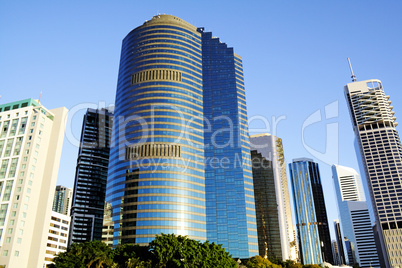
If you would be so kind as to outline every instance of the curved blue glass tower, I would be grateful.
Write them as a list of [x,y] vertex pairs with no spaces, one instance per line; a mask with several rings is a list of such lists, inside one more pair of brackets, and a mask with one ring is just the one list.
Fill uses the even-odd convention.
[[114,223],[114,232],[113,245],[132,243],[147,244],[154,239],[156,234],[171,233],[186,235],[193,239],[206,240],[205,173],[204,154],[201,35],[195,27],[176,17],[168,15],[159,15],[133,30],[123,40],[116,98],[115,116],[106,200],[112,207],[112,215]]
[[115,114],[106,198],[112,210],[113,234],[113,245],[132,243],[146,245],[161,233],[171,233],[188,236],[192,239],[203,241],[208,240],[222,245],[235,258],[247,258],[258,254],[258,244],[250,154],[242,62],[234,50],[202,28],[197,28],[174,16],[168,15],[158,15],[132,31],[123,41],[115,107]]

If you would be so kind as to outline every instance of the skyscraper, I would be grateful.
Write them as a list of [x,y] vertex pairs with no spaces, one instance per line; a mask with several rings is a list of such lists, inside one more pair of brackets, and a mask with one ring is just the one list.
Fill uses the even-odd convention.
[[88,109],[84,116],[79,151],[78,155],[71,212],[71,224],[69,240],[69,244],[76,242],[81,242],[97,240],[102,240],[103,219],[109,158],[111,132],[113,120],[113,115],[111,111],[107,109]]
[[212,36],[212,32],[205,32],[203,28],[198,28],[202,39],[202,60],[204,135],[206,164],[205,168],[207,239],[223,245],[234,257],[247,258],[258,254],[256,215],[255,213],[253,181],[250,157],[250,150],[246,102],[245,95],[242,61],[241,57],[235,54],[233,48],[229,47],[218,38]]
[[293,238],[293,228],[285,162],[282,143],[281,139],[268,134],[260,134],[258,135],[252,135],[250,139],[252,165],[256,210],[259,251],[260,256],[264,256],[280,258],[284,261],[288,259],[296,260],[296,242]]
[[332,250],[333,254],[334,264],[339,265],[340,265],[341,261],[340,260],[340,256],[337,242],[335,241],[337,240],[332,240]]
[[73,190],[70,188],[65,187],[57,184],[56,188],[53,201],[53,208],[52,210],[59,213],[70,216],[70,214],[72,199]]
[[371,224],[369,212],[364,196],[363,189],[359,176],[354,169],[333,164],[332,169],[334,183],[338,204],[341,227],[342,237],[344,237],[340,243],[344,243],[344,239],[348,239],[352,247],[347,248],[351,251],[346,254],[347,259],[346,262],[351,266],[357,263],[362,267],[380,267],[380,264],[373,231]]
[[[201,241],[208,240],[221,244],[235,257],[245,258],[258,254],[253,189],[241,60],[231,49],[207,32],[171,15],[158,15],[130,32],[123,41],[116,97],[115,121],[113,133],[106,201],[111,204],[114,227],[113,245],[128,243],[149,244],[160,232],[184,235]],[[222,159],[229,161],[230,167],[221,167]],[[221,131],[227,126],[233,126],[229,131]],[[234,166],[236,158],[238,166]]]
[[303,264],[320,264],[324,262],[333,263],[333,258],[331,242],[325,205],[318,164],[307,158],[294,159],[289,165],[293,194],[296,217],[295,216],[299,242],[299,249]]
[[0,105],[0,194],[1,198],[0,211],[0,266],[9,267],[43,267],[45,257],[46,243],[48,236],[52,208],[54,189],[55,189],[67,115],[67,109],[63,108],[48,110],[38,101],[31,99],[27,99]]
[[341,265],[342,265],[346,264],[344,248],[343,243],[344,239],[342,237],[341,229],[340,224],[338,219],[334,220],[334,227],[336,239],[337,249],[337,253],[335,254],[334,252],[334,257],[336,254],[336,259],[338,260],[337,264],[334,258],[334,264]]
[[381,229],[378,233],[382,246],[382,250],[386,256],[386,267],[396,267],[402,265],[402,251],[400,247],[400,241],[402,241],[402,217],[401,213],[402,203],[402,147],[398,133],[395,128],[397,124],[389,97],[385,95],[382,84],[380,80],[372,80],[360,81],[347,84],[344,89],[352,121],[353,127],[355,133],[368,186],[375,219]]

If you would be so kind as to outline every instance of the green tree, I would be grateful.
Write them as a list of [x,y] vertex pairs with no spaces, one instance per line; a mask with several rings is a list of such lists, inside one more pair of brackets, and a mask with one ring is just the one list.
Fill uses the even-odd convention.
[[112,258],[112,250],[104,243],[100,241],[93,241],[76,244],[78,243],[73,243],[66,251],[58,254],[53,260],[56,268],[72,268],[70,267],[79,268],[104,268],[115,267]]
[[118,268],[122,268],[125,267],[129,268],[146,267],[146,263],[150,258],[150,254],[147,246],[141,246],[134,244],[127,244],[119,246],[113,250],[112,257]]
[[283,263],[283,267],[288,268],[301,268],[303,267],[302,264],[298,263],[294,262],[296,261],[291,260],[287,260]]
[[236,267],[236,263],[221,245],[217,245],[214,243],[210,244],[209,242],[201,243],[195,240],[190,239],[186,236],[170,234],[162,234],[155,237],[157,238],[150,243],[149,249],[152,255],[152,261],[153,267],[165,268],[171,268],[182,267],[187,268],[200,267],[204,268],[211,267],[220,267],[227,268]]
[[151,268],[153,267],[151,262],[150,260],[146,261],[144,261],[139,258],[129,258],[123,267],[122,265],[121,267],[130,268]]
[[201,252],[202,258],[201,263],[199,267],[205,268],[214,267],[222,267],[226,268],[237,267],[237,263],[231,256],[222,246],[214,243],[209,243],[209,241],[207,241],[202,244],[201,248]]
[[190,239],[186,236],[177,236],[173,234],[162,234],[156,236],[155,240],[150,243],[149,246],[142,246],[131,244],[122,245],[113,250],[100,241],[88,242],[77,244],[73,244],[64,252],[57,255],[54,259],[54,267],[59,268],[152,268],[174,268],[178,267],[189,268],[208,268],[212,267],[233,268],[237,267],[237,263],[232,259],[230,254],[220,245],[213,243],[206,242],[202,243],[198,241]]
[[274,264],[267,259],[264,258],[258,255],[249,259],[246,263],[246,267],[249,268],[280,268],[283,266],[275,264]]

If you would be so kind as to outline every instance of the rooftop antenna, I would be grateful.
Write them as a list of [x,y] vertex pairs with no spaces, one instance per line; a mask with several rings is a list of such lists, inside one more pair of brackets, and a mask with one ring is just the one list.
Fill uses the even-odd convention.
[[40,95],[38,100],[39,104],[41,99],[42,94],[42,90],[40,93]]
[[351,59],[347,58],[351,72],[352,75],[351,76],[353,82],[354,82],[358,81],[356,80],[356,76],[354,75],[350,60]]

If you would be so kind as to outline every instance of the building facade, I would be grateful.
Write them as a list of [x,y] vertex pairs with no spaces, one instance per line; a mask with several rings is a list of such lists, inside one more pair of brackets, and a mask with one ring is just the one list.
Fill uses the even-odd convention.
[[338,246],[336,240],[332,240],[332,248],[334,263],[335,265],[339,265],[340,261],[340,258]]
[[353,127],[358,144],[361,158],[373,208],[375,219],[381,230],[378,232],[387,267],[398,267],[402,266],[402,250],[398,241],[402,241],[402,216],[401,212],[402,204],[402,148],[398,132],[395,128],[397,124],[391,104],[389,100],[389,96],[386,96],[380,80],[373,79],[349,83],[344,88],[345,94],[351,117]]
[[354,169],[337,165],[333,165],[332,168],[333,177],[339,212],[341,227],[341,231],[343,239],[342,244],[346,238],[351,244],[349,248],[351,252],[347,252],[346,256],[347,258],[346,263],[351,266],[358,264],[362,267],[381,267],[376,246],[376,244],[372,227],[368,207],[365,201],[363,189],[359,175]]
[[109,203],[105,203],[104,214],[103,224],[102,235],[102,242],[103,242],[108,245],[108,246],[113,247],[113,242],[114,224],[112,218],[112,209],[110,204]]
[[205,32],[203,28],[198,28],[202,39],[202,56],[203,98],[205,157],[206,212],[207,228],[207,240],[222,244],[234,257],[247,258],[258,254],[258,243],[252,171],[251,164],[247,114],[242,61],[241,57],[235,54],[233,48],[229,47],[218,38],[212,36],[212,32]]
[[294,230],[293,227],[290,202],[283,148],[281,139],[269,134],[260,134],[258,135],[251,135],[250,140],[252,165],[257,225],[259,248],[259,254],[263,257],[271,257],[280,258],[284,261],[289,259],[296,260],[296,242],[293,237]]
[[[223,245],[235,257],[244,258],[258,254],[253,189],[241,60],[232,50],[208,33],[174,16],[168,15],[158,15],[130,32],[123,41],[119,74],[116,96],[115,121],[113,133],[106,201],[111,204],[114,227],[113,245],[131,243],[148,244],[160,233],[174,233],[202,241],[209,240]],[[233,166],[233,170],[217,167],[210,160],[220,162],[225,156],[230,162],[239,157],[239,167]],[[229,122],[234,124],[233,131],[236,141],[225,148],[229,133],[218,132]],[[221,94],[227,97],[220,99]],[[223,115],[227,117],[216,118]]]
[[195,27],[176,17],[160,15],[156,17],[130,32],[123,40],[115,106],[115,119],[109,168],[108,184],[106,201],[112,205],[114,228],[113,246],[132,242],[147,246],[159,233],[174,233],[178,235],[188,235],[191,239],[206,240],[205,179],[203,121],[202,66],[201,36]]
[[46,252],[44,262],[44,267],[51,266],[52,263],[55,256],[56,255],[67,250],[68,243],[68,239],[70,224],[71,217],[67,215],[53,211],[52,210],[50,223],[49,227],[46,248]]
[[71,230],[69,238],[69,244],[97,240],[102,240],[102,234],[105,200],[106,187],[108,170],[110,143],[113,120],[113,115],[111,111],[107,109],[88,109],[84,116],[75,177],[71,211]]
[[31,99],[26,99],[19,101],[0,105],[0,230],[0,266],[9,267],[42,267],[44,261],[53,201],[53,195],[56,184],[68,109],[62,108],[48,110],[38,101]]
[[343,244],[344,239],[342,238],[342,234],[340,224],[338,219],[334,220],[334,227],[336,239],[337,250],[336,254],[334,251],[334,255],[336,258],[334,257],[334,264],[340,266],[340,265],[344,265],[346,264],[344,247]]
[[52,210],[61,214],[67,215],[70,216],[70,212],[71,208],[73,191],[71,188],[63,187],[65,186],[57,185],[56,188],[53,201],[53,206]]
[[333,258],[331,242],[327,217],[318,164],[307,158],[294,159],[289,165],[293,194],[297,232],[298,232],[299,248],[302,264],[320,264],[324,262],[333,263]]

